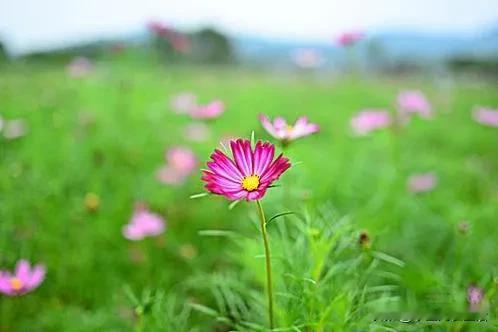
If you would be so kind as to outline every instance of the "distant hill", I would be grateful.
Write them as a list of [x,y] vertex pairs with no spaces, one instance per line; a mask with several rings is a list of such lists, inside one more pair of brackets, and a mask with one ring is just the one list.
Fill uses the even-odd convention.
[[[463,35],[456,33],[447,33],[443,34],[388,30],[370,35],[357,45],[357,52],[361,62],[366,66],[374,56],[380,61],[392,62],[409,62],[420,65],[445,62],[455,58],[461,58],[494,59],[498,58],[498,27],[480,34],[468,35]],[[291,55],[296,49],[303,48],[313,49],[322,54],[326,60],[324,65],[329,66],[344,62],[347,54],[343,49],[333,43],[314,43],[272,39],[253,36],[237,36],[232,39],[239,58],[244,62],[258,64],[275,64],[281,66],[293,65]]]

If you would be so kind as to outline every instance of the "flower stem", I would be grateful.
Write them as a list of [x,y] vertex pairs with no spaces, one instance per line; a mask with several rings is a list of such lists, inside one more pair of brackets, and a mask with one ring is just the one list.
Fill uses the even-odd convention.
[[273,300],[272,281],[271,260],[270,251],[267,232],[266,229],[266,220],[264,212],[260,201],[257,199],[256,203],[260,220],[261,230],[264,244],[266,264],[267,293],[268,297],[268,313],[269,317],[270,329],[273,329],[274,324],[273,319]]

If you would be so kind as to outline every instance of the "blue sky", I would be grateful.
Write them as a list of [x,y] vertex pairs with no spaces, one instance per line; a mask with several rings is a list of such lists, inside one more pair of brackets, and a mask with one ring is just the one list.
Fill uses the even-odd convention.
[[180,1],[162,0],[142,0],[138,1],[116,0],[0,0],[0,38],[7,41],[9,49],[12,53],[21,53],[29,50],[49,48],[79,41],[123,35],[141,29],[147,21],[154,19],[161,20],[188,29],[203,25],[211,25],[222,29],[231,34],[254,34],[277,38],[316,41],[328,41],[341,31],[349,29],[357,29],[376,30],[394,27],[433,32],[459,31],[468,33],[483,28],[498,24],[498,0],[352,0],[345,1],[329,0],[285,0],[254,0],[248,1],[226,0],[184,0]]

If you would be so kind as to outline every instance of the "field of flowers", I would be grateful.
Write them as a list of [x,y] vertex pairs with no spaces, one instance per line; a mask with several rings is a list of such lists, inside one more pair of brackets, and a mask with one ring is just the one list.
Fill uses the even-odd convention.
[[[431,76],[398,78],[351,77],[343,78],[218,68],[173,68],[148,65],[105,63],[88,64],[81,61],[72,67],[24,63],[0,67],[0,307],[0,331],[267,331],[271,324],[275,331],[498,331],[498,110],[497,85],[472,79],[445,79]],[[271,257],[267,256],[262,235],[267,235]],[[271,261],[272,281],[267,279]]]

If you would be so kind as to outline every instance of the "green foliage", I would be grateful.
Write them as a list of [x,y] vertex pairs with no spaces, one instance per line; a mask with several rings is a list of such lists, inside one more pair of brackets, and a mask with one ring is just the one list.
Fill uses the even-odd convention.
[[[293,166],[263,200],[268,219],[290,210],[267,224],[273,254],[277,331],[491,331],[496,330],[497,302],[496,283],[498,255],[496,217],[498,213],[498,131],[473,123],[470,111],[475,104],[498,106],[496,87],[480,82],[457,81],[449,88],[417,77],[401,81],[357,80],[315,81],[297,76],[281,78],[260,73],[226,70],[176,68],[149,64],[108,63],[103,60],[87,78],[69,79],[62,66],[23,63],[2,66],[0,76],[0,116],[25,119],[30,130],[25,137],[11,141],[0,138],[0,269],[11,268],[20,257],[47,265],[47,278],[37,291],[18,298],[0,297],[0,331],[264,331],[267,326],[263,251],[254,205],[241,202],[229,209],[229,202],[219,197],[188,198],[204,190],[197,174],[182,187],[166,187],[155,180],[155,172],[163,162],[164,148],[176,145],[191,145],[203,162],[224,135],[266,137],[257,120],[258,112],[292,118],[304,114],[321,126],[321,132],[285,148]],[[421,87],[428,93],[438,114],[429,122],[416,118],[398,132],[382,131],[360,138],[351,137],[348,126],[351,115],[365,107],[391,107],[397,92],[403,88]],[[184,137],[184,127],[190,121],[167,108],[171,95],[190,89],[203,101],[220,98],[227,104],[226,114],[209,126],[213,134],[207,143],[190,143]],[[133,244],[124,239],[120,231],[132,213],[133,202],[142,200],[168,220],[168,230],[163,236]],[[437,189],[418,196],[407,192],[406,179],[411,173],[434,170],[440,179]],[[467,314],[466,287],[473,282],[487,291],[482,313]],[[400,323],[399,319],[462,319],[487,318],[487,323],[464,322]],[[86,210],[83,197],[91,191],[101,198],[97,211]],[[367,248],[358,243],[359,232],[367,230],[372,244]],[[464,234],[457,230],[461,220],[468,220],[471,229]]]

